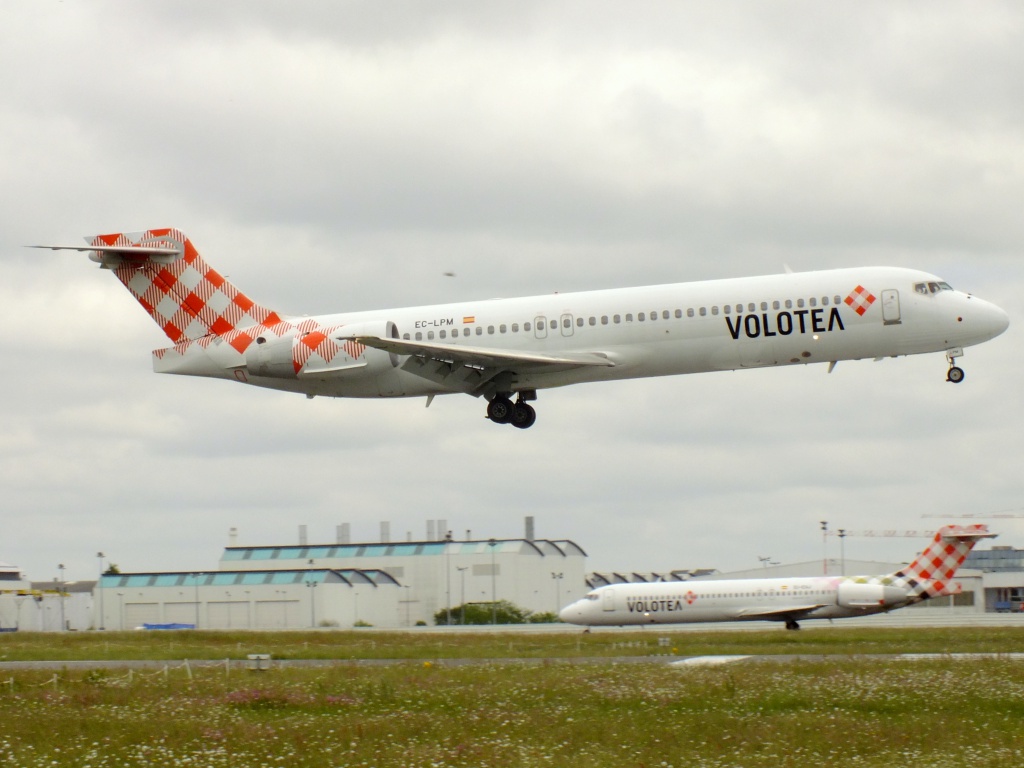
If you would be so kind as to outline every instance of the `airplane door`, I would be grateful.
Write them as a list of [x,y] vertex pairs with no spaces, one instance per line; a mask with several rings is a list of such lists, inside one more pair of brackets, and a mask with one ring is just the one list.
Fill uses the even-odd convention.
[[563,336],[572,336],[574,332],[573,317],[571,314],[563,314],[560,319],[561,327],[561,332]]
[[602,593],[602,607],[603,611],[610,612],[615,610],[614,590],[604,590]]
[[894,289],[884,289],[881,293],[883,324],[888,325],[897,324],[901,324],[901,316],[898,290]]
[[547,319],[543,316],[539,316],[535,318],[534,326],[536,338],[543,339],[547,337]]

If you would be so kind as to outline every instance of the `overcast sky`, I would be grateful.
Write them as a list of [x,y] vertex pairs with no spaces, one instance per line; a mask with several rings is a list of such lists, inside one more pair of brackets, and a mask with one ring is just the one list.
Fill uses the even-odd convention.
[[[536,516],[538,537],[573,539],[589,553],[589,570],[756,567],[759,555],[791,563],[823,556],[819,520],[852,531],[932,529],[945,521],[924,514],[1022,513],[1021,298],[1024,293],[1024,12],[1019,3],[618,2],[127,2],[34,0],[0,5],[0,360],[0,558],[46,580],[63,561],[70,579],[95,578],[99,550],[126,571],[211,568],[237,526],[241,545],[293,544],[303,523],[313,543],[333,543],[337,524],[350,522],[355,540],[376,540],[383,519],[396,539],[425,537],[427,519],[445,519],[456,537],[520,537],[525,515]],[[83,236],[168,226],[183,229],[207,260],[257,301],[286,313],[309,314],[802,270],[882,264],[925,269],[1008,310],[1011,330],[963,356],[964,384],[946,383],[944,355],[817,366],[584,385],[539,393],[537,426],[525,432],[488,423],[482,402],[466,396],[386,401],[332,400],[152,373],[149,351],[169,343],[119,283],[80,254],[26,250],[26,243],[80,243]],[[924,540],[850,537],[845,554],[859,560],[908,560]],[[1024,547],[1024,518],[994,522],[1000,544]]]

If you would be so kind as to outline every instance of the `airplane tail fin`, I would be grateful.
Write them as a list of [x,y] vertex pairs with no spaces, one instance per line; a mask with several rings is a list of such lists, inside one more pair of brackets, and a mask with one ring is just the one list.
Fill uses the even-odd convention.
[[955,574],[979,539],[994,537],[998,534],[989,533],[986,525],[977,524],[968,526],[950,525],[940,528],[927,548],[909,565],[893,574],[893,578],[905,582],[909,597],[923,599],[960,593],[960,585],[952,581]]
[[225,336],[237,330],[256,325],[272,326],[283,320],[276,313],[251,300],[204,261],[187,237],[179,229],[150,229],[140,233],[113,233],[86,238],[88,246],[38,246],[46,248],[90,251],[89,257],[103,268],[110,269],[175,344],[199,339],[210,335]]

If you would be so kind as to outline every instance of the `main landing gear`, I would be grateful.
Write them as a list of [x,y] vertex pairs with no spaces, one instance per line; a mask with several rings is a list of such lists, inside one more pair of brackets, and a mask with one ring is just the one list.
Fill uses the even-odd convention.
[[493,422],[500,424],[510,424],[520,429],[530,428],[536,422],[536,411],[526,400],[536,398],[535,393],[521,392],[514,403],[511,399],[509,394],[499,394],[489,401],[487,408],[487,417]]
[[785,628],[788,630],[799,630],[800,627],[797,621],[793,619],[786,619],[785,624]]
[[945,353],[950,365],[947,374],[947,381],[954,383],[958,383],[962,382],[965,376],[964,370],[955,365],[956,358],[963,354],[963,350],[959,348],[949,350]]

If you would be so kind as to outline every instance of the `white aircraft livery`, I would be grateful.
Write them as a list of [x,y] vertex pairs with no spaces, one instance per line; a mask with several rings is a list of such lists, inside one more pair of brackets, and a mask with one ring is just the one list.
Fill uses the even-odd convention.
[[639,287],[304,317],[282,314],[251,300],[205,262],[181,231],[158,228],[140,233],[116,233],[87,238],[88,246],[35,246],[91,252],[88,257],[116,275],[174,344],[152,352],[156,372],[218,378],[316,397],[426,397],[459,392],[485,398],[490,421],[526,428],[534,424],[537,390],[577,383],[812,363],[829,363],[830,372],[838,361],[944,352],[949,362],[947,381],[961,382],[965,372],[955,364],[964,347],[990,340],[1008,328],[1008,315],[995,305],[954,289],[935,275],[904,268],[867,267]]
[[562,621],[589,626],[608,626],[760,620],[784,622],[787,629],[799,629],[799,620],[844,618],[887,612],[934,597],[958,594],[962,585],[951,580],[978,539],[994,537],[984,525],[959,526],[950,525],[939,529],[928,548],[909,565],[889,575],[844,577],[833,576],[728,580],[700,580],[613,584],[594,589],[583,598],[563,608],[559,614]]

